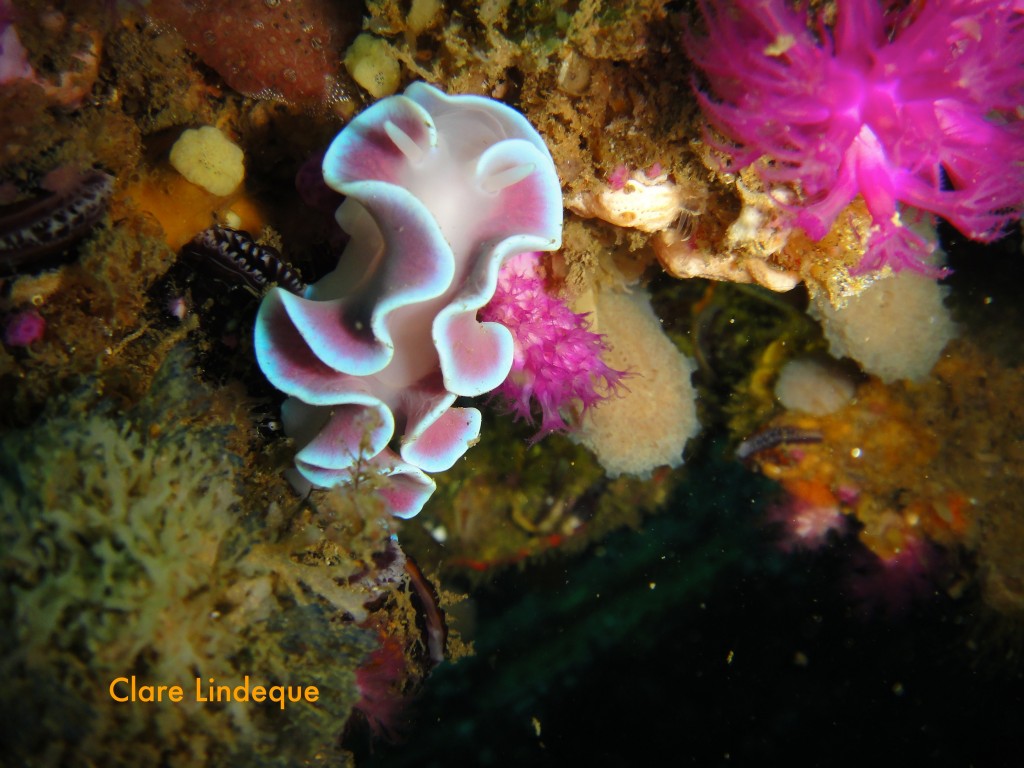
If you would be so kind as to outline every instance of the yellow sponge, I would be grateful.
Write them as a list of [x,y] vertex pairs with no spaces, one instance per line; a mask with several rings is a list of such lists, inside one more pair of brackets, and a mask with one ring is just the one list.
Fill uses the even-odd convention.
[[170,164],[189,181],[217,196],[230,195],[244,179],[244,154],[241,148],[232,142],[219,130],[211,125],[184,131],[172,148],[170,155]]

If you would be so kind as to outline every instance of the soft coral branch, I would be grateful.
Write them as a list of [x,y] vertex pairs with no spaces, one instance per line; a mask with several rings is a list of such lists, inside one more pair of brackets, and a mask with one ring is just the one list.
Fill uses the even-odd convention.
[[563,417],[563,412],[579,404],[584,410],[594,405],[616,389],[625,374],[611,368],[601,358],[606,346],[602,337],[588,329],[585,315],[572,312],[564,303],[547,292],[540,270],[539,253],[523,253],[503,264],[494,298],[480,311],[480,320],[502,323],[512,333],[515,347],[513,364],[509,376],[494,392],[517,418],[533,423],[535,410],[540,412],[541,422],[535,441],[552,432],[568,430],[569,426]]
[[731,156],[725,167],[734,171],[753,164],[767,185],[795,185],[802,201],[791,207],[797,221],[812,237],[821,238],[829,231],[841,210],[860,194],[875,224],[862,269],[886,265],[933,271],[924,261],[928,244],[905,228],[899,214],[902,203],[942,216],[973,240],[992,241],[1024,213],[1024,6],[1015,0],[950,0],[940,3],[913,2],[899,11],[869,0],[838,0],[834,25],[791,8],[784,0],[740,0],[716,5],[700,0],[707,35],[684,38],[688,53],[705,75],[709,92],[698,90],[697,98],[711,126],[724,140],[708,133],[711,145]]

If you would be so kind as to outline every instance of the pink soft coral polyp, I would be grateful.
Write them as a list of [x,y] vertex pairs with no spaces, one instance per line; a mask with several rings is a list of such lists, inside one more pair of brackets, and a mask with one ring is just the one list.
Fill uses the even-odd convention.
[[363,474],[388,476],[381,491],[397,516],[415,515],[435,487],[426,473],[447,470],[478,437],[481,416],[475,408],[453,408],[457,396],[476,396],[500,386],[513,365],[513,338],[505,326],[477,320],[477,312],[494,294],[501,262],[519,252],[557,249],[561,236],[561,190],[551,157],[539,135],[519,113],[493,100],[474,96],[449,97],[424,83],[413,83],[403,95],[383,99],[359,115],[334,140],[323,161],[326,184],[346,196],[335,217],[351,239],[334,271],[309,288],[303,298],[275,288],[263,300],[256,322],[255,340],[258,362],[271,383],[290,396],[283,409],[285,428],[299,446],[295,465],[307,483],[324,488],[354,482]]
[[936,271],[922,259],[930,253],[929,245],[900,221],[900,203],[942,216],[972,240],[992,241],[1024,212],[1024,19],[1019,0],[950,0],[908,3],[905,10],[886,13],[878,0],[837,0],[834,26],[818,19],[813,33],[805,14],[792,10],[787,0],[739,0],[713,4],[700,0],[708,36],[685,39],[690,56],[706,75],[710,93],[697,92],[700,103],[712,126],[732,145],[709,136],[709,143],[731,156],[730,168],[737,170],[753,163],[766,183],[798,186],[803,201],[793,207],[797,223],[816,239],[828,233],[840,211],[861,194],[875,225],[861,269],[890,266]]
[[585,315],[572,312],[568,306],[547,291],[540,270],[539,253],[523,253],[506,262],[499,275],[498,288],[490,303],[482,310],[481,317],[501,324],[509,329],[513,337],[515,350],[511,372],[495,393],[516,417],[532,423],[534,409],[540,411],[541,421],[535,441],[552,432],[568,429],[562,412],[578,406],[585,410],[616,389],[624,374],[611,368],[601,358],[606,347],[601,336],[588,329]]

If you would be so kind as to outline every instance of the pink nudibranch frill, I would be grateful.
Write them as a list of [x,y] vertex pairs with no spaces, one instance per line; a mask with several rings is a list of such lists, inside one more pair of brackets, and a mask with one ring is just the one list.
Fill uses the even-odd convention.
[[401,95],[385,98],[358,115],[333,141],[322,163],[326,183],[346,196],[335,217],[351,238],[335,270],[307,289],[304,298],[275,287],[265,296],[256,320],[255,345],[258,362],[272,384],[290,396],[282,408],[285,431],[297,441],[296,467],[305,481],[317,487],[334,487],[372,473],[386,476],[378,489],[395,515],[414,516],[433,492],[434,482],[426,473],[448,470],[478,437],[481,419],[478,409],[451,407],[458,396],[476,396],[497,388],[509,373],[513,358],[513,339],[504,325],[477,321],[477,312],[493,295],[501,262],[524,251],[553,250],[561,246],[562,194],[551,156],[539,135],[521,114],[501,103],[479,96],[448,96],[425,83],[414,83]]

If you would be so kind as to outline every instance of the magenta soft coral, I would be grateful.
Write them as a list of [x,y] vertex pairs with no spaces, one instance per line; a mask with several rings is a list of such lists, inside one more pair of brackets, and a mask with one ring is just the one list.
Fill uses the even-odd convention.
[[480,320],[500,323],[512,333],[514,341],[514,357],[510,374],[494,393],[505,402],[516,417],[532,423],[534,401],[540,410],[541,423],[535,439],[567,428],[562,411],[578,402],[585,410],[606,396],[598,391],[599,383],[604,393],[609,393],[618,385],[624,374],[609,367],[600,357],[606,347],[601,336],[587,329],[585,315],[573,313],[565,304],[547,292],[539,268],[539,253],[523,253],[505,262],[499,274],[498,287],[492,299],[480,312]]
[[950,0],[912,3],[894,12],[874,0],[838,0],[833,26],[819,18],[809,27],[806,13],[794,11],[785,0],[736,0],[726,5],[700,0],[707,36],[685,38],[687,52],[705,74],[710,93],[698,91],[699,102],[712,125],[731,145],[709,136],[708,141],[731,156],[729,168],[736,171],[753,163],[765,183],[792,185],[800,191],[800,202],[792,206],[798,224],[814,239],[826,235],[842,209],[861,194],[875,225],[860,270],[889,266],[935,272],[923,259],[931,251],[924,239],[901,223],[899,203],[941,215],[970,238],[989,242],[1024,213],[1024,6],[1019,0]]

